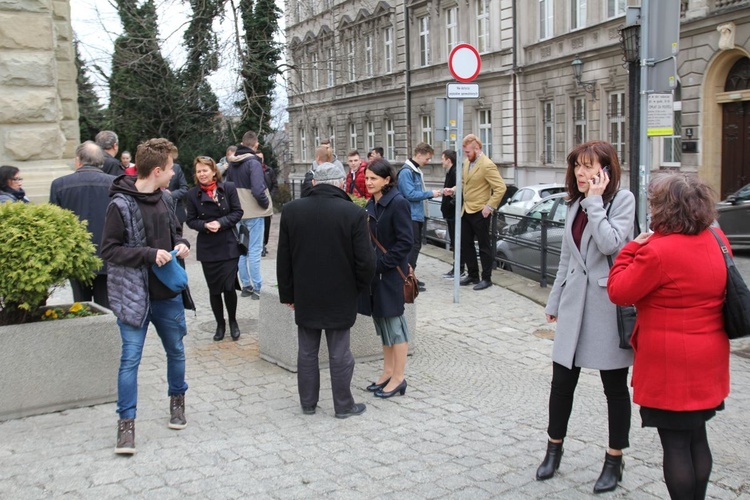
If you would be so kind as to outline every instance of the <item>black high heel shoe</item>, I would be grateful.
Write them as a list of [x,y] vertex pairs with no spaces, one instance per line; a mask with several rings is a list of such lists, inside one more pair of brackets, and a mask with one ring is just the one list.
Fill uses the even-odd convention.
[[226,328],[226,324],[224,321],[217,323],[216,331],[214,336],[213,339],[215,341],[220,341],[224,339]]
[[380,390],[386,386],[389,382],[390,380],[390,376],[388,379],[383,382],[379,384],[376,382],[371,383],[370,385],[366,387],[366,390],[370,392],[376,392]]
[[402,396],[406,393],[407,384],[405,378],[393,391],[385,392],[381,389],[377,390],[374,395],[381,398],[389,398],[393,396],[398,393]]
[[616,489],[619,482],[622,481],[624,469],[623,455],[611,455],[606,452],[603,468],[601,474],[595,484],[594,489],[594,493],[600,493],[612,491]]
[[536,479],[540,481],[549,479],[553,477],[555,473],[559,468],[562,456],[564,451],[562,442],[556,443],[549,440],[546,453],[542,463],[538,468],[536,474]]

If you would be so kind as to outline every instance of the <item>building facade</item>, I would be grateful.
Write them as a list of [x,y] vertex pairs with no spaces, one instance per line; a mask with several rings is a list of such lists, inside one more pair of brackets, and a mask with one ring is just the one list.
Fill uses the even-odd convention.
[[[459,41],[473,44],[482,56],[482,68],[477,80],[481,98],[464,100],[463,133],[475,133],[485,142],[484,150],[497,165],[507,181],[520,185],[564,181],[567,152],[577,143],[598,138],[615,144],[627,174],[630,139],[628,135],[628,74],[618,31],[625,22],[627,0],[427,0],[387,1],[347,0],[305,0],[286,4],[287,56],[292,69],[288,78],[290,132],[294,170],[298,176],[310,167],[316,145],[324,138],[331,138],[337,155],[344,156],[350,148],[365,152],[382,145],[388,159],[398,166],[407,158],[415,143],[430,142],[437,152],[456,143],[435,142],[435,97],[445,97],[446,84],[453,81],[447,66],[449,52]],[[680,50],[677,60],[679,83],[675,91],[675,136],[650,139],[651,170],[674,169],[701,174],[724,196],[750,180],[750,167],[745,167],[745,151],[750,155],[750,58],[750,0],[680,0]],[[440,182],[442,172],[437,161],[426,172],[429,181]],[[580,80],[574,78],[573,61],[582,63]]]

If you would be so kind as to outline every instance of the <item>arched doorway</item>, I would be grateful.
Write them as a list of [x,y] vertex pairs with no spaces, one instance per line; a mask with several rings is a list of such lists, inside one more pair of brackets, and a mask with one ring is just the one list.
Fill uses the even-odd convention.
[[[735,102],[722,102],[722,144],[721,197],[723,198],[739,189],[746,184],[750,183],[750,100],[739,100]],[[744,97],[743,92],[750,90],[750,58],[744,56],[733,65],[727,76],[723,92],[731,93],[729,97],[740,96]]]

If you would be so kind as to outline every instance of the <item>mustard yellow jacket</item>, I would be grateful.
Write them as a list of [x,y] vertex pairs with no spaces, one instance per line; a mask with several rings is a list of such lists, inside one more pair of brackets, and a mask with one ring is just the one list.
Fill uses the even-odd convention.
[[506,190],[506,186],[495,164],[483,153],[476,161],[473,169],[469,173],[469,163],[468,159],[464,159],[463,166],[462,191],[463,197],[463,213],[467,213],[472,214],[481,211],[485,206],[489,206],[496,210]]

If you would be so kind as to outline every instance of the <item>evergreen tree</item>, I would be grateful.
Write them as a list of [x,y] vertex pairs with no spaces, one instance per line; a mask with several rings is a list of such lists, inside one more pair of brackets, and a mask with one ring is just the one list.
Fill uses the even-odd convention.
[[99,131],[104,127],[105,117],[104,112],[96,94],[94,87],[90,80],[83,61],[80,55],[78,40],[74,40],[75,58],[75,63],[77,71],[77,78],[79,118],[80,138],[81,142],[88,140],[92,140]]
[[158,39],[157,16],[154,0],[147,0],[140,5],[138,0],[116,0],[116,4],[123,26],[123,34],[116,40],[112,63],[112,72],[110,78],[110,106],[109,111],[111,127],[119,136],[120,149],[135,149],[140,142],[152,137],[164,137],[176,142],[178,136],[176,120],[178,116],[176,103],[181,99],[179,86],[173,71],[161,54]]

